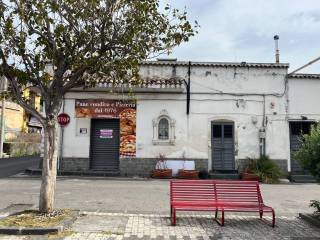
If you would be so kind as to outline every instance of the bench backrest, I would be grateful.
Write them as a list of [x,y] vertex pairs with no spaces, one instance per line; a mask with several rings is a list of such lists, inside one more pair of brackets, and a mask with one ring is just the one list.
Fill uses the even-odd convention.
[[224,180],[171,180],[170,183],[170,197],[171,201],[198,202],[217,201],[221,201],[230,203],[249,204],[263,203],[263,202],[258,181],[246,181]]
[[211,180],[172,180],[170,183],[170,195],[171,201],[197,202],[204,202],[213,201],[215,200],[214,189],[214,182]]
[[223,180],[214,180],[216,201],[222,201],[230,203],[243,204],[250,204],[263,203],[263,202],[259,186],[259,183],[256,181],[237,181],[231,180],[233,181]]

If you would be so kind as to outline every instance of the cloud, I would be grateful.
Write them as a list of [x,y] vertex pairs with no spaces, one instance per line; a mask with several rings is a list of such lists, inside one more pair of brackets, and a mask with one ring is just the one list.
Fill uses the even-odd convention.
[[[174,0],[176,1],[161,0],[167,2],[176,7],[181,8],[186,7],[190,20],[197,20],[201,26],[199,34],[186,43],[174,49],[172,56],[182,60],[215,61],[229,61],[274,62],[274,48],[273,35],[279,34],[280,57],[281,61],[290,63],[292,70],[299,67],[317,57],[320,56],[320,4],[319,0],[310,0],[306,1],[296,0],[211,0]],[[311,72],[320,73],[320,62],[307,70]]]

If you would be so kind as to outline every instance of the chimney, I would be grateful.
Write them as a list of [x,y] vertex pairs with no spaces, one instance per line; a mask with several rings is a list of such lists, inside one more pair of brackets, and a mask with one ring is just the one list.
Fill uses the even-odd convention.
[[276,63],[279,63],[280,61],[280,57],[278,45],[279,36],[277,35],[274,36],[275,44],[275,53]]

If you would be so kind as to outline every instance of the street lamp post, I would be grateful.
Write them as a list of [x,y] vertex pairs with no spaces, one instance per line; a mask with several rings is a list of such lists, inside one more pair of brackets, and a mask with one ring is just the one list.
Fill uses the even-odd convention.
[[[2,101],[1,108],[1,127],[0,146],[0,158],[4,157],[3,156],[3,145],[5,138],[5,116],[4,118],[5,110],[5,99],[3,96],[1,103]],[[2,76],[2,78],[0,75],[0,93],[2,93],[6,91],[7,89],[7,80],[6,78]]]
[[4,116],[5,108],[5,100],[3,97],[2,101],[1,114],[1,131],[0,148],[0,158],[4,157],[3,156],[3,145],[4,141],[5,129],[4,118],[5,120]]

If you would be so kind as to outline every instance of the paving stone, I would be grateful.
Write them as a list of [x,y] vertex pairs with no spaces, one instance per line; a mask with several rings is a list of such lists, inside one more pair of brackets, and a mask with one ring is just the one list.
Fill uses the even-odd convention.
[[[315,239],[320,240],[320,230],[295,217],[278,217],[276,220],[276,228],[271,228],[270,223],[271,218],[267,217],[262,222],[257,216],[231,215],[227,215],[226,220],[226,225],[222,227],[215,223],[211,215],[179,215],[176,227],[170,226],[170,220],[167,216],[159,215],[136,214],[86,213],[89,214],[79,218],[74,224],[71,229],[77,233],[64,238],[67,240],[76,240],[80,239],[97,240],[103,239],[108,240],[152,240],[214,240],[221,240],[230,239],[235,240],[240,239],[253,240],[257,239],[261,240],[304,239]],[[48,239],[46,238],[36,238],[36,236],[0,236],[1,240],[33,240]]]
[[125,216],[118,216],[116,215],[107,217],[103,216],[98,216],[94,215],[86,216],[87,215],[79,217],[72,226],[72,230],[76,232],[103,232],[113,234],[124,234],[125,230],[129,217]]

